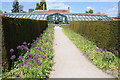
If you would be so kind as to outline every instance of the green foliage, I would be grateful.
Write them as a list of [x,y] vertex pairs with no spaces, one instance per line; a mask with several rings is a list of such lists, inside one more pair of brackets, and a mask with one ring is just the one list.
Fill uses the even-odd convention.
[[28,13],[29,12],[30,13],[34,11],[34,9],[29,9]]
[[[3,49],[4,49],[2,53],[3,57],[3,65],[6,65],[2,67],[6,68],[4,67],[6,66],[10,69],[11,62],[10,57],[11,55],[15,54],[16,54],[17,50],[16,48],[17,46],[22,44],[24,42],[29,42],[31,43],[33,39],[34,39],[40,35],[43,31],[44,30],[48,27],[48,22],[46,20],[42,20],[28,19],[16,18],[2,17],[2,21],[3,35],[4,41],[2,41],[4,46],[3,45]],[[11,49],[11,48],[15,50],[16,51],[12,54],[10,54],[9,50]]]
[[35,10],[39,10],[40,8],[40,7],[39,3],[36,3],[36,6]]
[[47,5],[45,1],[44,1],[40,2],[40,4],[38,3],[36,3],[36,6],[35,10],[47,10]]
[[11,9],[12,13],[16,13],[23,12],[23,6],[21,4],[20,6],[18,0],[14,0],[13,4],[13,8],[12,11]]
[[119,36],[120,34],[118,33],[120,29],[119,28],[118,26],[120,22],[120,21],[73,21],[71,22],[70,23],[70,28],[74,31],[78,33],[92,41],[96,43],[97,46],[105,50],[106,49],[110,51],[111,51],[117,55],[118,55],[119,51],[120,51],[119,42],[120,42],[119,40]]
[[[54,34],[53,30],[54,31],[53,27],[48,27],[46,31],[44,31],[43,35],[37,38],[37,40],[33,43],[32,44],[30,51],[30,52],[26,52],[23,56],[22,54],[23,58],[24,59],[16,61],[14,64],[14,69],[3,74],[3,78],[16,78],[16,76],[23,78],[40,78],[44,79],[49,77],[50,72],[52,68],[53,62],[53,44]],[[17,66],[22,63],[23,64],[26,60],[33,58],[33,60],[28,62],[32,64],[35,65],[31,67],[27,67],[27,65],[21,67]],[[39,65],[37,64],[39,63],[36,63],[35,55],[38,55],[38,60],[43,64]],[[28,56],[28,53],[30,53],[33,55],[29,56]],[[46,58],[42,58],[42,56],[46,56]],[[21,54],[21,52],[17,53],[20,54]]]
[[77,33],[74,32],[70,29],[66,27],[63,28],[65,29],[63,29],[65,33],[69,38],[69,39],[73,41],[73,42],[84,54],[85,55],[98,67],[101,69],[103,69],[105,71],[109,70],[113,72],[112,73],[115,77],[119,77],[118,74],[120,74],[119,68],[120,60],[119,58],[118,58],[112,53],[106,50],[103,50],[97,47],[94,42],[91,41]]
[[19,5],[19,12],[25,12],[23,10],[23,6],[21,5]]
[[1,15],[3,13],[1,9],[0,12]]
[[93,13],[93,10],[89,9],[91,10],[84,12],[87,13]]
[[69,27],[71,25],[67,24],[63,24],[58,26],[62,27]]

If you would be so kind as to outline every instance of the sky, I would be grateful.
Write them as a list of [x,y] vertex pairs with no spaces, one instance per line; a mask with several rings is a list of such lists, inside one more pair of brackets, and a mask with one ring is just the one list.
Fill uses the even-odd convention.
[[[93,10],[95,14],[99,12],[102,13],[106,14],[110,17],[116,17],[118,13],[118,1],[120,0],[89,0],[91,1],[86,0],[82,1],[84,0],[58,0],[60,1],[56,0],[46,0],[47,4],[47,8],[50,9],[68,9],[68,7],[70,7],[70,11],[73,13],[85,13],[85,11],[87,11],[91,9]],[[28,11],[28,9],[33,8],[37,7],[35,6],[37,5],[35,4],[40,2],[40,0],[25,0],[27,1],[23,0],[17,0],[20,2],[18,3],[24,6],[23,10],[26,11]],[[1,0],[0,4],[1,6],[0,5],[0,10],[8,12],[11,12],[13,1],[14,0]]]

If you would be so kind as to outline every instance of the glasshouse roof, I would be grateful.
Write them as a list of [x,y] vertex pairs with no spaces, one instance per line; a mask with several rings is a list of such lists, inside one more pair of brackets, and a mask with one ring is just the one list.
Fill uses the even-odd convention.
[[96,14],[82,13],[70,13],[70,11],[68,10],[52,9],[50,10],[36,10],[31,13],[4,13],[3,15],[10,17],[17,18],[25,18],[36,19],[43,20],[47,20],[52,23],[55,23],[57,21],[63,23],[65,23],[71,21],[92,21],[101,20],[105,21],[109,21],[113,20],[110,18],[105,14]]

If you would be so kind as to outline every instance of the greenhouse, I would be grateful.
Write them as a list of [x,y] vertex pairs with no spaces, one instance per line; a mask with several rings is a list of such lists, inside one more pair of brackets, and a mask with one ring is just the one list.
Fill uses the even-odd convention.
[[70,22],[68,21],[95,21],[99,20],[106,21],[111,21],[113,20],[106,15],[104,14],[96,14],[82,13],[71,13],[67,10],[62,10],[55,9],[51,10],[47,10],[49,11],[44,10],[40,11],[42,10],[38,10],[31,13],[8,13],[2,14],[9,17],[18,18],[25,18],[34,19],[43,20],[47,20],[50,22],[48,23],[57,24],[66,24]]

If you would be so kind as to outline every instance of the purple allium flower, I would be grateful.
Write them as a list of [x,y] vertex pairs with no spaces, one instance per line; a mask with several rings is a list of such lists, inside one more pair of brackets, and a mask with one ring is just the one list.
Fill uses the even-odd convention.
[[46,54],[45,52],[44,54]]
[[110,55],[110,53],[106,53],[109,55]]
[[23,49],[22,46],[17,46],[17,49]]
[[38,55],[36,55],[32,58],[35,60],[39,59],[38,58]]
[[28,53],[27,56],[32,56],[32,54],[30,53]]
[[12,60],[16,58],[15,54],[14,56],[13,54],[10,59],[12,59]]
[[40,67],[37,67],[37,69],[40,69]]
[[20,57],[17,59],[22,60],[22,56],[18,56]]
[[14,52],[14,49],[10,49],[10,52]]
[[26,46],[22,45],[20,46],[23,48]]
[[19,64],[18,67],[20,67],[24,66],[24,64]]
[[30,43],[27,44],[30,45]]
[[42,55],[42,53],[39,53],[39,55]]
[[53,59],[48,59],[48,61],[51,61]]
[[41,48],[37,48],[35,49],[41,50]]
[[30,51],[30,49],[28,47],[24,46],[24,49],[28,51]]
[[31,63],[27,63],[27,65],[29,68],[35,66]]
[[103,51],[99,49],[100,52],[103,53]]
[[36,63],[39,65],[43,65],[42,64],[40,61]]
[[107,52],[107,50],[103,50],[106,52]]
[[96,49],[97,53],[99,50],[100,49]]
[[28,44],[26,43],[28,42],[23,42],[24,45]]
[[34,59],[30,58],[25,61],[32,61]]
[[46,39],[46,43],[47,42],[50,40]]
[[44,58],[48,58],[45,56],[41,56],[41,58],[46,59]]
[[25,59],[24,64],[28,63],[28,62],[33,60],[34,59],[30,58],[26,60]]

